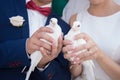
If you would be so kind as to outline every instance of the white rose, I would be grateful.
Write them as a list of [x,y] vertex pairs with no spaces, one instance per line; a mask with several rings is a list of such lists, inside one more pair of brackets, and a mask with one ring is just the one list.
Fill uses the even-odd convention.
[[22,26],[24,21],[25,21],[23,17],[18,15],[19,16],[14,16],[10,18],[9,17],[10,22],[13,26],[20,27]]

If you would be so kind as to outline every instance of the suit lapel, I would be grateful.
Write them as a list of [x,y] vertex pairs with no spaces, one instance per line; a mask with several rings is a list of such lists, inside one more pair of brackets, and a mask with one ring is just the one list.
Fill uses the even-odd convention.
[[29,28],[28,17],[26,5],[26,0],[14,0],[15,7],[17,12],[17,16],[18,15],[22,16],[25,20],[25,21],[22,27],[22,37],[25,38],[29,37]]
[[48,17],[45,25],[48,25],[51,18],[56,17],[56,15],[52,10],[50,14]]

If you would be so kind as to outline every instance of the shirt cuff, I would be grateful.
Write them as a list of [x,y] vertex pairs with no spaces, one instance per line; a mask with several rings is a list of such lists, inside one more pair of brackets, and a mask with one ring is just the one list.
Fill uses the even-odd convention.
[[44,68],[40,68],[38,67],[36,68],[40,71],[44,71],[50,64],[49,62]]

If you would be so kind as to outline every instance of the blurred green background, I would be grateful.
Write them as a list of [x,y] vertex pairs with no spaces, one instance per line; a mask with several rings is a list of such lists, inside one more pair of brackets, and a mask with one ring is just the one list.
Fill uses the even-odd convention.
[[52,4],[52,8],[55,13],[59,16],[62,17],[62,13],[64,8],[68,1],[69,0],[53,0]]

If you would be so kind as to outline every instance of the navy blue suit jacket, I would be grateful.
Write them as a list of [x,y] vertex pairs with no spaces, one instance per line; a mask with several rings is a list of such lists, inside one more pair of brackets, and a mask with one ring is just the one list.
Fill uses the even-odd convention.
[[[26,7],[25,3],[26,4],[25,0],[1,0],[0,11],[0,80],[24,80],[26,75],[26,73],[21,73],[22,70],[24,66],[30,66],[30,61],[27,56],[26,53],[25,47],[26,43],[26,40],[29,36],[29,29],[28,16]],[[43,71],[42,72],[36,69],[35,70],[31,75],[30,80],[70,80],[70,75],[68,67],[68,62],[63,58],[63,54],[61,52],[58,57],[56,59],[52,60],[49,66]],[[20,28],[18,28],[14,26],[12,26],[9,20],[10,17],[16,16],[19,15],[23,17],[24,17],[25,21],[22,27]],[[50,18],[55,17],[58,19],[58,23],[61,27],[64,34],[66,34],[70,28],[68,24],[67,24],[59,18],[52,12],[51,13],[49,16],[45,25],[47,25],[50,19]]]

